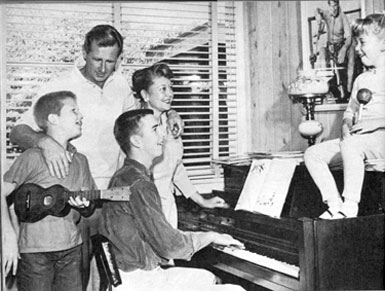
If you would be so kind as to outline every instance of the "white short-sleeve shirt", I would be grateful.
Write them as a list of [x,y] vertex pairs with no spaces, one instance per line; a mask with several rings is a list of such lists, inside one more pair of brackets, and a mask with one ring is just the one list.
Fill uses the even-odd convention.
[[[73,70],[42,86],[39,92],[38,96],[51,92],[65,90],[72,91],[77,97],[77,101],[80,111],[83,115],[82,136],[76,139],[71,142],[79,151],[87,156],[92,174],[99,189],[104,189],[108,187],[109,180],[118,167],[119,155],[122,154],[116,141],[113,132],[114,123],[116,119],[122,112],[133,109],[137,106],[128,83],[124,76],[118,72],[114,72],[107,80],[103,88],[101,88],[85,78],[77,67],[75,66]],[[18,124],[29,124],[33,129],[38,130],[38,127],[34,121],[32,108],[26,112],[18,122]]]

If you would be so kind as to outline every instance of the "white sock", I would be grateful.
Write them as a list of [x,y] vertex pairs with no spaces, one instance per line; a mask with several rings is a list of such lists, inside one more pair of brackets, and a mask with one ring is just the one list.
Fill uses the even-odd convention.
[[337,213],[340,209],[342,207],[343,203],[342,199],[335,199],[327,201],[327,204],[329,208],[329,210],[333,215]]
[[342,213],[346,215],[346,217],[356,217],[358,213],[359,208],[358,206],[358,202],[352,200],[346,199],[343,204],[340,210]]
[[331,200],[325,201],[328,206],[328,208],[324,213],[319,216],[319,218],[324,219],[333,219],[334,216],[339,212],[341,207],[342,207],[343,202],[342,199],[335,199]]

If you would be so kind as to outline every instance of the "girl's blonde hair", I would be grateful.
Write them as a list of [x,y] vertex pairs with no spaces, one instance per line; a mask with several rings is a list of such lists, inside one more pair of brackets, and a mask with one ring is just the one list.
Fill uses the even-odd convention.
[[365,18],[360,19],[356,19],[352,24],[352,34],[354,37],[358,37],[364,34],[367,34],[372,33],[378,37],[381,38],[385,38],[385,13],[377,13],[369,15]]

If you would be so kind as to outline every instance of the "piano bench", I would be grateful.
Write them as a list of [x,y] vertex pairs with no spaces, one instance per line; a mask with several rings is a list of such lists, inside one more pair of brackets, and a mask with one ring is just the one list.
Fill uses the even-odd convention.
[[99,234],[97,234],[91,237],[92,246],[95,257],[100,279],[100,284],[99,291],[112,291],[112,286],[116,287],[122,283],[121,280],[119,270],[117,266],[114,254],[110,242],[107,238]]

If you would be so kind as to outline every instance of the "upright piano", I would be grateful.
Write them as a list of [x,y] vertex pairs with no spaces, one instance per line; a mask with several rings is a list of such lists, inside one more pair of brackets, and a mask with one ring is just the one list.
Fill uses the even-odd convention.
[[260,214],[233,209],[247,174],[247,169],[233,168],[225,170],[225,191],[213,191],[213,195],[221,196],[233,206],[228,209],[202,209],[190,202],[178,200],[179,228],[185,230],[211,230],[229,234],[245,243],[245,250],[212,246],[201,251],[194,259],[201,267],[207,267],[242,279],[269,290],[301,290],[305,291],[328,290],[384,290],[384,225],[385,219],[380,202],[360,217],[335,220],[322,220],[317,218],[325,209],[318,191],[307,172],[305,166],[298,166],[294,174],[280,219]]

